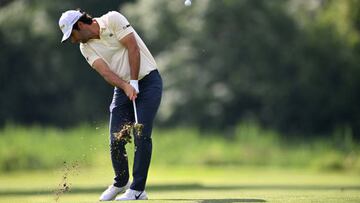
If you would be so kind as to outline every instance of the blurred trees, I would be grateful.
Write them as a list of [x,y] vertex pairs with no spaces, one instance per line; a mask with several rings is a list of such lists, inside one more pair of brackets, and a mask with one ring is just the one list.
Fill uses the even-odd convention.
[[[160,123],[167,126],[178,125],[192,125],[213,129],[230,129],[240,122],[248,120],[254,120],[268,127],[295,133],[327,133],[339,128],[351,129],[360,137],[360,109],[357,105],[360,101],[359,39],[360,25],[360,2],[356,0],[337,1],[333,0],[315,0],[311,1],[293,0],[268,1],[264,0],[194,0],[192,7],[184,7],[182,0],[171,1],[165,0],[140,0],[120,8],[144,39],[155,56],[163,76],[165,87],[164,97],[159,116]],[[117,10],[123,2],[110,1],[102,2],[92,0],[83,5],[78,1],[69,1],[55,2],[40,0],[27,1],[15,0],[0,7],[1,81],[0,122],[11,121],[25,123],[36,122],[59,125],[67,125],[85,121],[100,121],[107,118],[107,107],[110,101],[112,90],[87,64],[75,46],[59,43],[61,34],[57,26],[57,21],[62,12],[67,9],[80,7],[97,17],[109,10]]]
[[[159,51],[158,60],[165,76],[167,90],[165,94],[169,99],[163,103],[162,120],[170,124],[182,123],[187,124],[195,124],[204,128],[224,129],[229,128],[244,120],[255,120],[266,126],[294,133],[327,133],[339,128],[358,131],[360,111],[357,104],[360,100],[358,91],[359,85],[359,33],[356,27],[359,23],[359,1],[341,1],[321,0],[307,1],[295,0],[267,1],[235,0],[213,1],[195,1],[192,7],[188,9],[183,8],[179,2],[142,0],[136,5],[124,9],[141,28],[154,50]],[[135,8],[145,6],[151,9],[146,13]],[[160,9],[157,4],[163,5]],[[159,12],[151,12],[155,9]]]
[[61,32],[58,27],[58,19],[64,11],[70,9],[81,8],[96,16],[108,10],[117,10],[119,6],[119,1],[113,1],[99,2],[94,0],[88,1],[84,4],[80,0],[72,1],[67,0],[61,1],[31,0],[10,0],[0,8],[0,37],[1,53],[0,92],[1,96],[0,105],[0,123],[8,122],[52,124],[61,126],[75,124],[82,120],[93,121],[99,121],[98,117],[103,118],[111,96],[111,90],[91,69],[83,59],[76,45],[60,44]]

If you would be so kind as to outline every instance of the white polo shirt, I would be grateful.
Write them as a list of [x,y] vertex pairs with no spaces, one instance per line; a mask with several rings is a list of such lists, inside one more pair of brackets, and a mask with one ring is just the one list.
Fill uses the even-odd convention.
[[112,11],[98,18],[94,18],[98,23],[100,27],[100,39],[92,39],[85,43],[80,43],[80,50],[82,54],[92,67],[95,60],[101,58],[107,63],[110,69],[122,79],[126,81],[130,81],[130,69],[128,51],[120,42],[122,38],[131,33],[134,34],[140,50],[140,61],[139,80],[141,79],[153,70],[157,69],[156,63],[152,55],[142,40],[125,17],[118,12]]

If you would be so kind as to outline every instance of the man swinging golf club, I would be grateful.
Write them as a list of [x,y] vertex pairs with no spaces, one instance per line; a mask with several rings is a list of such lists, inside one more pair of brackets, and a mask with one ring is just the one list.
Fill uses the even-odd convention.
[[[123,15],[116,11],[112,11],[98,18],[93,18],[86,13],[79,10],[70,10],[63,13],[59,20],[59,25],[63,35],[61,42],[63,42],[70,38],[72,43],[80,43],[80,51],[90,65],[109,83],[114,86],[114,93],[112,102],[110,106],[110,151],[112,163],[115,174],[114,183],[105,190],[100,197],[100,201],[121,200],[141,200],[148,199],[145,189],[146,181],[151,158],[152,146],[151,134],[153,121],[161,101],[162,91],[162,80],[157,68],[156,63],[152,55],[142,40],[128,21]],[[120,131],[122,127],[130,122],[134,123],[134,110],[132,101],[135,101],[137,109],[137,118],[139,123],[143,124],[143,128],[140,136],[134,136],[135,149],[133,171],[133,183],[129,182],[129,173],[127,156],[125,148],[126,141],[116,139],[114,134]],[[117,196],[120,192],[125,194]]]

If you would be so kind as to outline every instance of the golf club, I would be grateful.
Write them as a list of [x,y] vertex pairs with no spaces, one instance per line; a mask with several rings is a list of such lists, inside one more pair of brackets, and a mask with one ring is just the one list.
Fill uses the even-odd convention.
[[137,135],[138,137],[141,136],[142,132],[142,130],[144,126],[143,124],[139,124],[138,121],[137,114],[137,110],[135,100],[133,100],[133,106],[134,110],[135,122],[133,126],[133,128],[136,136]]
[[132,100],[133,104],[134,112],[135,120],[135,124],[138,124],[137,112],[135,100],[136,99]]

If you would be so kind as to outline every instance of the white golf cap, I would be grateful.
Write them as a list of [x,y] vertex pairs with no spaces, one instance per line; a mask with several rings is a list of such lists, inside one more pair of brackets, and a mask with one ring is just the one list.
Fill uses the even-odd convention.
[[63,32],[63,36],[61,42],[63,42],[69,38],[71,34],[73,26],[80,18],[83,14],[80,11],[76,10],[70,10],[63,13],[59,20],[59,26],[62,32]]

